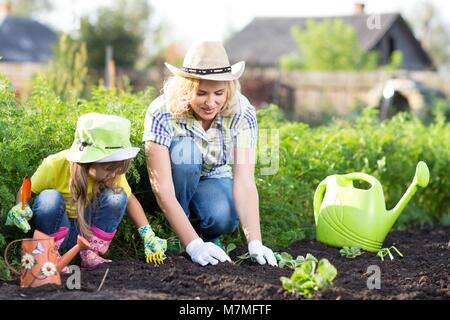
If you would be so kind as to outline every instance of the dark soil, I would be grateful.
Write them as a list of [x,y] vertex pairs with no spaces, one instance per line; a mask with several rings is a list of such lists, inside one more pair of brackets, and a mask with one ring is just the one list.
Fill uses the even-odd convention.
[[[171,254],[163,266],[158,268],[148,265],[143,261],[130,260],[116,261],[93,270],[81,270],[81,290],[68,290],[65,285],[60,286],[48,285],[37,288],[25,289],[20,288],[18,279],[6,282],[0,282],[0,299],[150,299],[253,300],[289,300],[302,298],[283,291],[279,278],[292,275],[292,270],[257,265],[247,260],[238,265],[225,263],[214,266],[201,267],[192,263],[185,254],[175,255]],[[315,295],[316,299],[450,299],[450,227],[438,227],[431,229],[416,230],[401,232],[392,232],[385,241],[385,245],[395,245],[404,255],[403,259],[394,253],[395,259],[391,261],[387,255],[383,262],[374,254],[366,252],[355,259],[341,257],[338,249],[326,246],[316,241],[299,241],[284,250],[294,256],[310,253],[319,259],[326,258],[339,270],[332,290]],[[367,280],[374,273],[368,273],[367,268],[373,264],[381,268],[381,289],[367,289]],[[238,248],[230,256],[235,259],[236,255],[244,253],[244,248]],[[97,291],[108,268],[109,270],[102,287]],[[63,274],[63,285],[69,276]]]

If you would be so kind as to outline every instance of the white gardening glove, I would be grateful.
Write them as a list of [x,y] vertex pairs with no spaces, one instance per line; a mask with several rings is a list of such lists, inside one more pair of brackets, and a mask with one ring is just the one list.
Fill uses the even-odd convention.
[[186,251],[189,255],[193,261],[203,266],[207,265],[209,263],[215,266],[219,262],[231,261],[230,257],[218,246],[211,242],[204,242],[201,238],[197,238],[189,243],[186,248]]
[[269,265],[273,266],[277,266],[277,262],[272,250],[271,249],[267,247],[262,245],[261,241],[257,240],[253,240],[248,243],[248,251],[251,257],[252,256],[254,255],[257,262],[262,265],[266,264],[266,260]]

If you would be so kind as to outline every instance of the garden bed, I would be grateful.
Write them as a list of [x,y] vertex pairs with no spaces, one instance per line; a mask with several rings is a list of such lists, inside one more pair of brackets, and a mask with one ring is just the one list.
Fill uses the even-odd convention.
[[[19,280],[0,282],[0,299],[182,299],[223,300],[280,300],[301,298],[283,290],[279,278],[283,276],[290,277],[292,270],[257,265],[247,260],[238,265],[225,263],[214,266],[201,267],[193,264],[185,254],[176,255],[170,254],[164,265],[158,268],[147,265],[144,261],[128,260],[115,261],[92,271],[81,271],[81,290],[69,290],[64,286],[45,286],[29,289],[20,289]],[[327,299],[450,299],[450,227],[438,227],[431,229],[425,229],[391,233],[385,241],[385,245],[395,245],[404,255],[403,259],[394,253],[394,261],[386,256],[383,262],[374,254],[366,252],[355,259],[349,259],[341,256],[338,249],[326,246],[316,241],[299,241],[284,250],[294,256],[310,253],[319,259],[326,258],[337,268],[338,273],[332,290],[317,294],[314,298]],[[372,274],[367,272],[367,268],[372,265],[378,265],[381,270],[381,289],[367,289],[367,280]],[[236,255],[244,253],[244,248],[240,247],[230,254],[234,260]],[[109,270],[101,289],[97,291],[108,268]],[[64,274],[63,279],[64,284],[68,276]]]

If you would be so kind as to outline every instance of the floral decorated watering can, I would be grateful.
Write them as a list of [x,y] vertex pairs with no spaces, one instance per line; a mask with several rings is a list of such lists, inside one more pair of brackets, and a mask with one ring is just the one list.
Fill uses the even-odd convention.
[[[400,214],[417,190],[418,186],[427,187],[429,180],[429,170],[425,162],[418,163],[413,181],[397,205],[391,210],[386,210],[383,190],[379,181],[374,177],[364,173],[353,173],[342,175],[335,175],[329,176],[318,185],[314,197],[314,212],[316,227],[316,236],[317,240],[326,244],[337,247],[352,246],[358,246],[370,252],[377,252],[381,248],[385,238]],[[371,184],[367,190],[355,188],[353,184],[354,180],[361,180]]]
[[[21,276],[21,287],[25,288],[32,287],[36,287],[47,284],[52,284],[61,285],[60,271],[82,250],[89,248],[89,241],[78,235],[77,244],[61,257],[60,257],[53,238],[37,230],[33,234],[33,239],[23,239],[15,240],[9,243],[6,248],[4,254],[5,261],[9,269],[16,274]],[[7,260],[7,254],[12,244],[22,241],[22,247],[21,272],[14,269]]]

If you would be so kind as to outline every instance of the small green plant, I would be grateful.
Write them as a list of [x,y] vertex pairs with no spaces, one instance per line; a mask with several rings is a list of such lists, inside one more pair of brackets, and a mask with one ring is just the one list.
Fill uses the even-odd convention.
[[378,251],[377,256],[383,261],[384,261],[384,257],[387,255],[389,256],[390,260],[394,260],[394,256],[392,254],[390,250],[394,250],[399,256],[403,258],[404,256],[394,245],[391,246],[387,248],[382,248]]
[[248,252],[242,255],[238,256],[237,255],[237,259],[234,263],[237,265],[239,265],[244,261],[250,259],[253,261],[254,261],[257,255],[256,254],[250,255]]
[[238,247],[233,243],[229,243],[226,247],[226,250],[225,250],[228,256],[233,250],[234,250]]
[[322,259],[317,263],[317,259],[311,255],[310,255],[309,259],[307,259],[297,267],[296,267],[294,272],[290,278],[284,277],[280,277],[284,289],[288,291],[308,298],[312,298],[316,292],[330,288],[337,274],[336,268],[326,259]]
[[167,239],[167,250],[170,251],[174,251],[176,252],[181,250],[182,249],[182,245],[180,240],[177,237],[173,236],[168,238]]
[[361,255],[365,252],[361,251],[361,248],[357,246],[349,247],[345,246],[339,251],[341,255],[342,256],[351,259],[353,259],[360,255]]
[[309,253],[305,256],[307,257],[301,256],[297,256],[295,260],[289,253],[285,252],[277,253],[278,252],[274,253],[275,257],[277,260],[279,268],[283,268],[286,267],[290,268],[294,270],[307,260],[312,260],[317,262],[317,259]]

